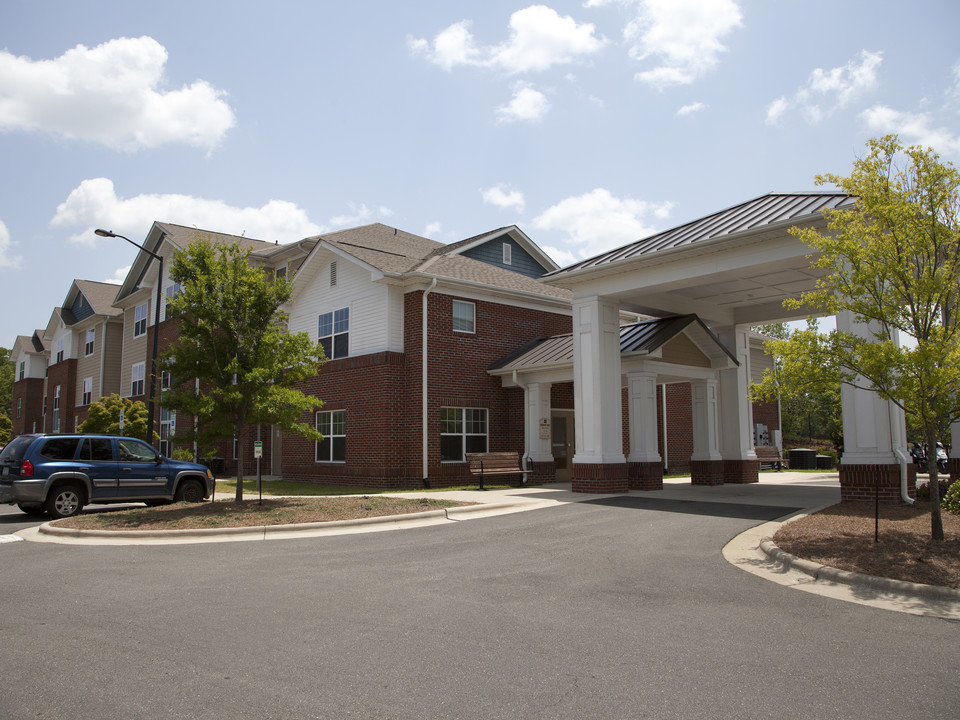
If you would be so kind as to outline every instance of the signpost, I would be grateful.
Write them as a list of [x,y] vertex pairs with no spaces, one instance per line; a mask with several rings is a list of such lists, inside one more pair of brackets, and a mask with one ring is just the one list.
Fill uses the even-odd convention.
[[261,461],[263,453],[263,442],[257,439],[254,443],[254,456],[257,462],[257,486],[259,494],[259,500],[258,504],[262,504],[262,486],[261,465]]

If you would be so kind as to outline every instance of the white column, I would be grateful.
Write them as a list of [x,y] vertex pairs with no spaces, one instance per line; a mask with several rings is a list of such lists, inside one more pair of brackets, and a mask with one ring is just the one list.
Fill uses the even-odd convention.
[[[528,459],[534,462],[553,462],[550,431],[551,427],[551,409],[550,400],[552,384],[548,383],[531,383],[525,386],[525,452]],[[542,432],[545,426],[546,432]]]
[[754,449],[752,404],[749,397],[749,387],[751,378],[750,363],[749,332],[744,328],[735,326],[719,329],[717,333],[719,339],[735,357],[740,366],[719,371],[720,417],[720,453],[725,460],[755,460],[757,457]]
[[656,373],[647,371],[627,372],[628,404],[630,451],[628,462],[653,462],[660,463],[662,459],[658,451],[657,442],[658,438],[657,425],[657,398]]
[[573,462],[587,464],[609,464],[626,462],[622,449],[621,369],[619,335],[619,302],[594,296],[573,301],[574,390],[576,451]]
[[717,381],[713,379],[691,380],[692,410],[693,450],[690,460],[697,461],[714,461],[723,460],[719,451],[718,424],[718,394]]
[[951,445],[950,458],[960,458],[960,422],[956,422],[951,425]]
[[[902,410],[873,391],[856,388],[844,384],[841,389],[842,412],[844,436],[844,450],[840,464],[852,465],[857,464],[880,465],[897,463],[894,447],[906,451],[904,414]],[[873,338],[868,325],[856,322],[852,313],[844,312],[835,316],[838,330],[852,333],[865,338]]]

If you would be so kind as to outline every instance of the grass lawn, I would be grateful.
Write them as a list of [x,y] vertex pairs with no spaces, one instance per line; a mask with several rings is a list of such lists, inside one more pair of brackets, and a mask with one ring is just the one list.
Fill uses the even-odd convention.
[[[278,480],[262,481],[262,495],[267,496],[323,496],[346,495],[368,495],[372,493],[421,493],[467,490],[474,491],[478,490],[478,484],[427,489],[388,490],[317,484],[304,482]],[[236,478],[218,478],[216,484],[216,493],[236,494]],[[257,497],[256,477],[243,479],[244,498]],[[506,489],[514,486],[507,484],[497,484],[485,483],[485,489]]]

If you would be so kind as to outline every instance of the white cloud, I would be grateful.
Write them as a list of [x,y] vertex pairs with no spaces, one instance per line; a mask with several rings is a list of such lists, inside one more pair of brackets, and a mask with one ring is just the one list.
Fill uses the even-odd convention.
[[440,221],[435,221],[428,224],[423,232],[423,236],[431,239],[435,239],[442,231],[442,225]]
[[512,209],[519,213],[523,213],[525,208],[525,199],[523,193],[517,190],[513,190],[502,183],[482,191],[482,197],[484,202],[503,209]]
[[131,265],[127,265],[116,269],[113,276],[109,278],[105,278],[102,282],[120,285],[122,285],[130,271]]
[[861,117],[866,123],[871,133],[877,135],[897,133],[907,145],[917,144],[932,148],[943,155],[960,156],[960,136],[947,127],[934,127],[934,121],[929,113],[911,113],[899,111],[883,105],[876,105],[861,113]]
[[708,106],[701,102],[695,102],[683,106],[677,111],[676,115],[681,117],[686,116],[693,115],[707,108]]
[[571,247],[567,251],[579,257],[588,257],[642,238],[653,233],[655,229],[645,221],[644,217],[651,214],[660,219],[666,219],[673,203],[653,203],[632,198],[616,198],[605,188],[598,188],[579,196],[566,198],[548,209],[533,220],[534,227],[544,230],[555,230],[567,233]]
[[544,94],[527,85],[520,85],[515,90],[513,97],[510,102],[496,109],[498,123],[526,122],[538,122],[546,115],[550,107],[549,102]]
[[91,245],[101,242],[93,233],[94,228],[105,228],[127,236],[134,240],[145,237],[153,221],[157,220],[221,232],[266,240],[294,241],[326,230],[309,220],[306,211],[287,201],[272,200],[257,208],[231,206],[221,201],[176,194],[143,194],[130,198],[118,198],[113,182],[106,178],[85,179],[59,206],[50,224],[56,228],[83,228],[71,237],[70,241]]
[[561,267],[565,267],[576,263],[580,258],[572,252],[551,246],[545,246],[540,248]]
[[130,151],[173,143],[183,143],[212,150],[235,124],[234,113],[224,99],[224,92],[201,80],[174,90],[162,89],[167,50],[151,37],[114,39],[92,48],[79,45],[53,60],[34,60],[0,50],[0,131],[45,132],[68,139],[94,142],[114,149]]
[[806,83],[802,86],[790,97],[781,97],[771,103],[767,109],[766,120],[767,124],[775,125],[789,112],[795,109],[811,124],[817,124],[837,110],[847,105],[854,99],[877,85],[877,74],[882,61],[882,52],[871,52],[864,50],[859,53],[859,59],[853,59],[844,66],[828,69],[817,68],[812,71]]
[[17,269],[21,268],[21,257],[12,254],[12,247],[13,243],[8,229],[4,222],[0,221],[0,268]]
[[[735,29],[742,26],[740,8],[734,0],[640,0],[636,2],[637,15],[624,29],[623,36],[631,45],[629,56],[641,61],[654,57],[658,64],[652,69],[637,73],[636,79],[662,90],[668,87],[692,83],[719,63],[719,55],[726,50],[721,40]],[[590,2],[591,7],[606,4],[602,2]]]
[[548,70],[555,65],[566,64],[599,51],[605,43],[605,39],[594,36],[595,26],[588,23],[578,24],[571,16],[561,16],[554,9],[541,5],[534,5],[514,12],[509,19],[509,39],[498,45],[478,47],[469,29],[470,22],[466,20],[454,24],[441,31],[431,43],[424,39],[409,39],[409,45],[412,52],[419,54],[448,71],[459,65],[496,68],[510,74]]
[[375,210],[372,210],[362,203],[358,205],[350,204],[351,212],[346,214],[342,214],[331,218],[327,226],[323,228],[320,232],[324,232],[333,229],[339,229],[369,224],[391,217],[395,214],[388,208],[381,206]]

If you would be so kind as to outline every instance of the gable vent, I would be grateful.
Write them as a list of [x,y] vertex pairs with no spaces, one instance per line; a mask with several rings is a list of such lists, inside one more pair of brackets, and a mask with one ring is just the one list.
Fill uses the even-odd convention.
[[337,262],[333,261],[330,265],[330,286],[332,287],[337,285]]

